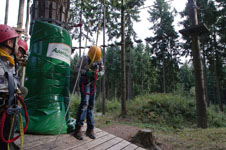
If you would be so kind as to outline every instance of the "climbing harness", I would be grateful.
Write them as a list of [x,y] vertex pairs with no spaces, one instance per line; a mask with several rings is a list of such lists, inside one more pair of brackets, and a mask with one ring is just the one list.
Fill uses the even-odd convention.
[[[0,138],[3,142],[7,143],[11,143],[18,139],[18,138],[23,135],[19,135],[9,140],[7,140],[5,139],[3,134],[4,132],[4,128],[6,117],[8,112],[7,109],[8,111],[8,106],[6,106],[3,112],[2,117],[0,121]],[[23,99],[19,94],[18,97],[18,98],[23,107],[24,107],[25,115],[26,124],[23,130],[23,133],[25,133],[27,129],[29,121],[28,116],[27,109]],[[22,119],[20,116],[22,115],[19,112],[19,118],[21,124]],[[20,123],[20,125],[21,127],[21,125]]]
[[[96,84],[98,73],[98,68],[95,73],[95,77],[93,85],[93,91],[90,93],[88,93],[86,92],[84,86],[85,88],[85,85],[86,77],[83,78],[81,87],[82,89],[83,94],[88,95],[93,95],[95,92]],[[89,84],[90,84],[90,83],[89,82]]]
[[[0,122],[0,138],[3,142],[8,143],[8,150],[9,148],[9,143],[11,143],[18,139],[20,136],[21,138],[21,142],[20,149],[22,150],[24,139],[24,131],[25,133],[28,126],[29,118],[28,120],[28,115],[27,111],[26,106],[23,99],[19,94],[15,94],[15,89],[13,73],[10,71],[8,69],[5,65],[5,64],[0,58],[0,61],[2,65],[5,72],[5,76],[7,77],[8,81],[8,86],[9,94],[8,99],[8,103],[6,106],[5,99],[3,101],[2,107],[4,103],[5,104],[4,108]],[[7,141],[4,137],[4,127],[7,115],[11,115],[10,132],[8,136],[8,140]],[[20,116],[19,117],[20,135],[17,136],[11,139],[10,138],[12,134],[15,123],[14,124],[16,115]],[[22,108],[18,106],[19,101],[21,103],[24,108],[25,114],[26,125],[24,129],[23,128],[23,123],[21,114],[21,110]]]

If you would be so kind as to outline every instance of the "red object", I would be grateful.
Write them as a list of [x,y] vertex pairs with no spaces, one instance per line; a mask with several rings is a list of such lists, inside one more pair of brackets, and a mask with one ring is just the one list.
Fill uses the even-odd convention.
[[80,24],[74,25],[74,27],[81,27],[82,25],[82,23],[78,23]]
[[93,91],[91,93],[87,93],[84,88],[84,83],[86,79],[85,76],[82,83],[82,92],[86,95],[93,95],[95,91],[97,78],[98,74],[98,71],[96,71],[95,76],[96,74],[93,86]]
[[12,39],[18,37],[19,37],[19,35],[16,31],[16,30],[7,25],[0,25],[0,43],[1,43],[10,39]]
[[[8,107],[6,107],[4,111],[3,110],[3,114],[0,122],[0,138],[3,142],[7,143],[11,143],[18,139],[20,136],[20,135],[17,136],[9,140],[7,140],[5,139],[3,134],[4,130],[4,126],[6,117],[6,115]],[[23,99],[19,94],[18,97],[23,107],[24,107],[25,115],[26,124],[24,128],[24,134],[26,131],[28,126],[29,120],[26,106]]]
[[28,47],[27,43],[25,41],[21,39],[19,39],[18,42],[19,47],[20,47],[25,51],[25,55],[27,53]]

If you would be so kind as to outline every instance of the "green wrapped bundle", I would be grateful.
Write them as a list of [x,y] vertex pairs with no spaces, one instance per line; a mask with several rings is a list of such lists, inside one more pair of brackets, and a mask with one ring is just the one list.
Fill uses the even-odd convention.
[[[27,63],[26,70],[26,76],[25,85],[29,91],[27,96],[25,102],[27,106],[29,117],[29,124],[27,132],[37,134],[58,134],[69,102],[70,73],[70,68],[71,44],[71,38],[69,32],[61,27],[52,24],[39,21],[36,21],[33,28],[30,44],[30,52]],[[67,114],[66,120],[64,122],[61,133],[66,133],[72,131],[74,126],[73,123],[74,123]]]

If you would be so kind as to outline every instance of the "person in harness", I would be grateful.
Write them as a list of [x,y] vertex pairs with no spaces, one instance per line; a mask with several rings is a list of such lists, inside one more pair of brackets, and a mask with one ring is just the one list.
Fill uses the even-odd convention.
[[[17,118],[19,118],[20,122],[20,134],[22,139],[24,138],[22,136],[28,125],[28,117],[25,104],[24,103],[22,98],[18,93],[18,85],[16,77],[16,65],[17,67],[16,55],[18,52],[18,38],[19,36],[16,31],[12,28],[6,25],[0,25],[0,149],[3,150],[16,150],[20,148],[13,143],[13,142],[20,137],[20,136],[18,136],[14,137],[14,134],[16,126]],[[23,132],[23,127],[21,113],[20,115],[21,110],[21,106],[19,106],[19,100],[25,110],[25,114],[26,124],[27,122]],[[22,146],[21,144],[21,148],[22,150]]]
[[[78,62],[76,66],[76,70],[79,71],[79,69],[81,74],[79,83],[81,95],[81,101],[78,110],[75,128],[74,136],[79,140],[83,140],[83,134],[81,128],[83,125],[84,120],[86,119],[87,123],[87,129],[85,133],[86,135],[92,139],[96,139],[94,132],[94,117],[93,113],[94,109],[94,104],[96,93],[96,83],[97,79],[104,75],[104,67],[103,62],[101,58],[101,51],[100,47],[96,46],[93,46],[89,49],[88,56],[83,56]],[[80,69],[81,66],[81,71]]]
[[[27,56],[27,54],[28,46],[26,42],[20,38],[18,40],[18,48],[19,46],[18,53],[16,55],[17,61],[19,66],[26,66]],[[22,77],[23,72],[22,67],[19,67],[18,70],[18,86],[21,93],[22,94],[20,94],[22,98],[25,98],[28,93],[28,89],[25,87],[20,85],[20,81]]]
[[18,48],[19,46],[18,53],[16,55],[17,58],[19,63],[20,64],[25,66],[26,64],[26,60],[28,47],[27,43],[23,40],[22,39],[18,39]]
[[[13,77],[13,86],[15,87],[12,87],[14,91],[17,89],[17,82],[15,78],[14,79],[15,71],[15,62],[13,57],[15,57],[15,55],[18,51],[18,47],[17,42],[19,36],[16,31],[12,28],[6,25],[0,25],[0,96],[0,116],[2,119],[3,111],[3,110],[8,102],[9,98],[9,82],[5,74],[6,71],[10,72],[10,76]],[[5,139],[8,139],[10,134],[10,122],[11,115],[7,115],[4,128],[4,135]],[[0,141],[0,146],[2,150],[7,150],[9,145],[1,140]],[[10,144],[10,145],[14,145],[14,148],[16,148],[14,144]],[[16,93],[13,93],[13,97],[14,95]],[[11,135],[13,138],[13,133]],[[8,77],[9,79],[9,74]]]

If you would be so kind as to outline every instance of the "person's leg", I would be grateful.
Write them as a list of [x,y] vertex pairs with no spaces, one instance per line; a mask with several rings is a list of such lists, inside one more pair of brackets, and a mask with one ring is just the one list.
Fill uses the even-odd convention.
[[[84,120],[86,119],[87,113],[87,109],[88,105],[89,95],[85,95],[82,91],[83,90],[79,90],[81,91],[81,100],[78,110],[76,122],[75,131],[74,135],[77,139],[81,140],[83,139],[82,135],[83,137],[82,133],[81,128],[83,125]],[[85,86],[85,90],[86,92],[90,92],[90,88],[89,86]]]
[[[93,139],[95,139],[94,128],[94,107],[96,94],[96,90],[95,90],[94,94],[90,96],[89,101],[89,102],[87,110],[87,126],[86,135]],[[93,91],[93,85],[91,85],[91,91]]]

